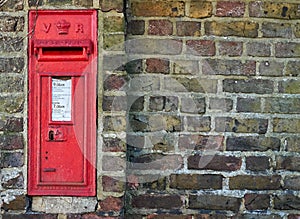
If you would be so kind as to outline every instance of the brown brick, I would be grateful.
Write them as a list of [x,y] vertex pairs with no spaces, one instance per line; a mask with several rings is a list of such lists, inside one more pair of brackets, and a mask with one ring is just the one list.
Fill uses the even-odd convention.
[[186,190],[187,189],[191,190],[208,189],[221,189],[222,187],[222,181],[223,177],[220,175],[212,175],[206,174],[206,175],[186,174],[181,174],[177,175],[173,174],[170,177],[170,187],[176,189],[182,189]]
[[261,98],[238,98],[237,101],[237,112],[261,112]]
[[241,198],[238,198],[226,196],[212,195],[204,194],[202,195],[190,195],[189,198],[189,208],[192,209],[196,209],[215,210],[228,210],[236,212],[238,212],[241,202]]
[[242,21],[222,22],[212,21],[208,21],[206,22],[205,23],[205,31],[206,35],[227,36],[231,36],[246,37],[253,38],[258,36],[258,30],[259,26],[258,23],[253,22],[249,21]]
[[[14,199],[8,203],[3,202],[3,209],[7,211],[8,210],[25,210],[26,205],[26,201],[25,196],[19,195],[15,195],[15,199]],[[6,218],[4,215],[4,219]]]
[[286,176],[284,179],[284,184],[283,188],[285,189],[292,190],[300,190],[300,176]]
[[192,21],[177,21],[176,24],[177,35],[180,36],[200,36],[201,34],[201,24],[200,22]]
[[273,92],[273,81],[260,79],[250,79],[246,80],[236,79],[225,79],[223,82],[223,89],[225,92],[236,93],[248,93],[265,94],[269,94]]
[[116,177],[107,176],[103,176],[102,178],[102,182],[103,190],[106,192],[123,192],[125,188],[125,179],[120,178]]
[[216,50],[214,41],[208,40],[189,40],[186,42],[187,50],[187,54],[190,54],[198,56],[214,56]]
[[223,17],[243,17],[243,16],[245,12],[245,3],[241,2],[230,2],[220,1],[222,2],[217,2],[216,9],[216,16]]
[[225,171],[232,171],[240,169],[242,162],[241,158],[231,156],[215,155],[202,155],[204,156],[198,155],[188,156],[188,169],[208,170]]
[[300,137],[296,136],[290,136],[292,137],[288,137],[285,139],[286,145],[286,150],[292,152],[300,152],[300,146],[299,148],[300,142]]
[[5,150],[9,150],[22,149],[24,148],[24,144],[23,137],[22,135],[12,134],[3,134],[1,135],[0,136],[0,149]]
[[276,195],[274,198],[274,209],[281,210],[300,210],[300,197],[295,195],[289,194],[285,195]]
[[269,169],[270,169],[270,158],[265,156],[255,157],[257,156],[249,156],[251,157],[246,157],[246,168],[247,170],[256,171],[265,171]]
[[300,15],[298,9],[298,4],[288,3],[282,3],[258,1],[254,1],[249,3],[249,13],[250,17],[272,18],[287,19],[296,19],[300,18]]
[[180,108],[181,112],[189,113],[193,113],[198,114],[205,113],[206,106],[205,99],[204,97],[200,97],[195,96],[191,97],[185,97],[181,98],[181,106]]
[[107,137],[109,138],[103,138],[103,149],[101,149],[105,152],[124,152],[126,147],[126,145],[125,140],[124,140],[117,138],[111,138]]
[[132,199],[132,203],[131,203],[134,208],[141,208],[160,209],[168,209],[181,208],[183,204],[180,196],[178,195],[171,195],[167,194],[165,195],[152,194],[154,195],[146,194],[144,195],[134,196]]
[[246,209],[251,211],[254,210],[267,210],[270,205],[270,196],[266,194],[246,194],[244,197],[245,201],[245,205]]
[[224,112],[228,112],[232,110],[233,106],[233,100],[228,98],[210,98],[209,103],[209,109],[214,110],[216,110]]
[[280,183],[281,177],[279,176],[256,176],[242,175],[238,175],[240,176],[231,177],[229,180],[229,188],[235,190],[242,190],[246,189],[253,190],[273,190],[280,189]]
[[138,35],[143,35],[145,32],[145,21],[141,20],[132,20],[127,23],[127,29],[126,27],[127,34]]
[[170,112],[174,112],[178,110],[178,97],[172,96],[151,96],[149,100],[149,107],[150,111],[161,111]]
[[189,17],[194,18],[200,18],[211,17],[212,15],[212,11],[213,7],[211,2],[206,1],[202,1],[192,0],[190,4],[189,12]]
[[199,66],[198,61],[188,60],[175,60],[173,64],[173,69],[172,73],[176,74],[180,74],[197,75],[199,72]]
[[2,187],[5,189],[24,189],[24,179],[23,174],[24,173],[20,172],[16,174],[18,175],[14,175],[13,177],[5,175],[4,177],[2,173]]
[[149,23],[148,30],[148,34],[150,35],[154,35],[165,36],[172,35],[173,31],[173,25],[171,21],[167,20],[150,20]]
[[292,36],[293,31],[291,25],[292,24],[282,23],[277,23],[267,22],[263,22],[261,32],[262,30],[263,37],[270,38],[291,38]]
[[276,169],[279,170],[299,171],[300,171],[300,157],[282,156],[277,156],[276,159]]
[[254,61],[247,61],[243,62],[238,60],[233,60],[213,59],[205,59],[203,62],[202,68],[203,74],[214,75],[244,75],[248,76],[251,75],[255,75],[256,67],[256,62]]
[[167,60],[155,58],[151,58],[146,60],[146,72],[151,73],[162,73],[166,74],[170,72],[170,62]]
[[107,12],[107,11],[116,10],[118,12],[122,12],[123,10],[123,0],[100,0],[100,6],[101,10]]
[[257,118],[249,119],[245,119],[226,117],[219,117],[215,119],[215,130],[218,132],[226,132],[247,133],[254,133],[263,134],[267,132],[268,124],[268,120],[266,119],[255,119]]
[[267,113],[280,113],[285,114],[283,113],[290,114],[296,114],[300,113],[300,99],[296,98],[279,98],[276,97],[272,98],[265,98],[265,103],[264,112]]
[[123,205],[123,198],[121,197],[115,197],[109,196],[103,200],[99,201],[99,210],[104,211],[120,211],[122,209]]
[[188,131],[197,132],[201,132],[210,131],[211,129],[211,118],[207,116],[203,117],[195,116],[188,116],[186,117],[187,123],[187,129]]
[[235,42],[225,41],[221,41],[220,43],[219,41],[219,46],[218,50],[220,55],[231,56],[229,57],[241,56],[243,52],[243,43],[241,42]]
[[123,116],[105,116],[103,120],[103,130],[106,131],[118,131],[116,132],[125,131],[126,129],[126,118]]
[[127,188],[129,188],[133,190],[136,190],[137,188],[141,189],[145,189],[153,191],[161,190],[165,190],[166,189],[167,179],[166,177],[162,177],[162,176],[158,174],[159,175],[153,174],[149,174],[145,175],[145,174],[140,175],[134,174],[130,174],[132,175],[127,175]]
[[261,57],[269,57],[271,54],[271,45],[270,43],[260,42],[249,42],[247,45],[247,54],[248,56]]
[[193,150],[197,151],[204,150],[208,150],[219,151],[223,149],[224,141],[224,137],[222,136],[206,136],[200,135],[194,134],[196,135],[181,135],[180,134],[178,143],[179,149],[184,150]]
[[147,1],[137,2],[133,1],[131,4],[132,14],[134,16],[157,17],[179,17],[184,16],[184,10],[185,5],[184,2],[177,0],[167,1],[163,1],[159,0],[161,1]]
[[300,62],[298,61],[288,61],[286,68],[286,70],[285,75],[288,76],[298,76],[300,75],[299,71],[300,73]]
[[293,58],[300,57],[300,43],[288,42],[280,42],[275,44],[275,56],[281,58]]
[[286,80],[280,81],[279,84],[279,92],[281,93],[296,94],[300,94],[300,80],[296,79],[288,79]]
[[280,139],[272,137],[258,136],[245,136],[237,137],[231,136],[233,137],[228,137],[226,143],[226,150],[231,151],[265,151],[270,150],[279,151],[280,147],[281,144]]
[[300,119],[290,119],[278,118],[274,118],[273,121],[273,132],[280,133],[286,132],[287,133],[299,133],[300,131]]
[[259,69],[259,71],[260,75],[265,76],[282,76],[283,74],[284,64],[283,62],[279,62],[275,61],[271,60],[273,61],[264,61],[260,62]]

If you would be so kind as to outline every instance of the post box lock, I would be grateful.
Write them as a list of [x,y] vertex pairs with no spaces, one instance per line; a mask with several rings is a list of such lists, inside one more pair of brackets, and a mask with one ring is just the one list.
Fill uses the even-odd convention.
[[35,11],[29,12],[29,32],[32,33],[28,41],[29,71],[28,123],[28,141],[29,147],[28,154],[28,195],[35,195],[95,196],[96,192],[96,173],[95,169],[96,155],[96,108],[97,50],[97,10],[38,10],[38,18]]

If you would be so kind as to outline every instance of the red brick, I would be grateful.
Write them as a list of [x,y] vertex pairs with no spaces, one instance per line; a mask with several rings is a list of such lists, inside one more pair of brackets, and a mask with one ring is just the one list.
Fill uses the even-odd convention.
[[120,89],[125,85],[126,81],[125,77],[123,76],[114,75],[110,75],[106,77],[104,83],[104,89],[107,90],[118,90]]
[[220,55],[224,55],[232,57],[237,56],[241,56],[243,51],[243,43],[241,42],[233,42],[221,41],[220,43],[219,41],[219,46],[218,50]]
[[215,44],[215,42],[210,40],[188,40],[186,43],[187,49],[187,53],[190,54],[200,56],[214,56],[216,51]]
[[148,34],[151,35],[156,35],[163,36],[172,35],[173,31],[173,23],[168,20],[150,20],[149,23],[148,30]]
[[100,207],[99,210],[104,211],[121,211],[121,210],[123,207],[123,198],[121,197],[114,197],[110,196],[100,201],[99,202]]
[[103,176],[102,178],[102,182],[103,190],[107,192],[123,192],[125,188],[125,179],[121,180],[123,179],[117,177]]
[[243,16],[245,12],[245,3],[241,2],[229,2],[231,1],[225,2],[225,1],[223,2],[217,2],[216,11],[216,16],[225,17],[243,17]]
[[167,60],[155,58],[151,58],[146,60],[146,71],[149,73],[164,73],[166,74],[170,72],[170,62]]

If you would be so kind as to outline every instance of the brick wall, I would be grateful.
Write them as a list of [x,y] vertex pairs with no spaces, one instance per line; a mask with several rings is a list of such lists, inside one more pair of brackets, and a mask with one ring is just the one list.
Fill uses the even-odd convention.
[[[299,30],[300,6],[297,0],[275,1],[234,0],[230,1],[170,0],[129,0],[125,2],[121,0],[13,0],[0,2],[0,95],[1,217],[9,219],[24,218],[67,219],[126,218],[171,219],[230,218],[280,218],[291,219],[300,218],[300,146],[300,108],[299,104],[300,84],[299,78],[300,34]],[[97,171],[97,197],[27,197],[27,92],[27,37],[28,11],[36,9],[96,9],[98,13],[99,38]]]
[[126,49],[131,65],[127,72],[130,78],[131,85],[139,82],[140,86],[130,86],[129,91],[139,96],[138,101],[143,103],[142,108],[129,110],[127,143],[128,165],[128,182],[126,194],[126,215],[130,218],[294,218],[300,218],[299,179],[299,129],[299,90],[300,82],[298,76],[300,44],[298,30],[300,14],[299,5],[296,1],[200,1],[155,1],[129,0],[127,14],[128,24],[127,28]]

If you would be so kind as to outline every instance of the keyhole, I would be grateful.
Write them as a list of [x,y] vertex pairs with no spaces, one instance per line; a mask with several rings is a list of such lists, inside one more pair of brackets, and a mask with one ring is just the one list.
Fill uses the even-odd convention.
[[50,130],[48,136],[50,141],[53,141],[54,139],[54,131],[51,130],[51,132]]

